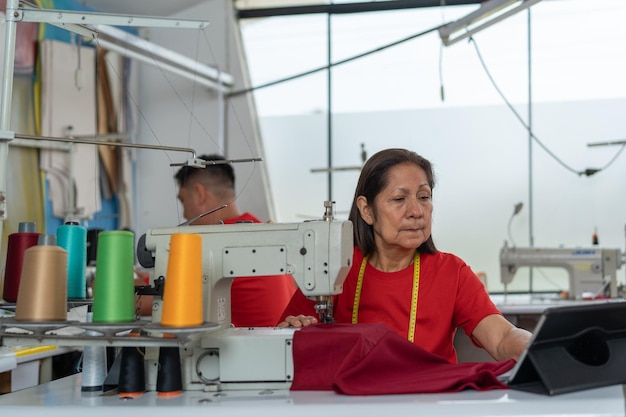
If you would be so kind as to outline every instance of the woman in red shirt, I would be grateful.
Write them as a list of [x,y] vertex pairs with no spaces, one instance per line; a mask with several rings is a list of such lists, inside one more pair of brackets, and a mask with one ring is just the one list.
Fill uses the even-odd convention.
[[[342,323],[382,323],[426,350],[441,356],[454,364],[457,360],[452,341],[457,327],[462,327],[475,343],[485,349],[497,360],[517,359],[524,349],[530,337],[530,333],[514,326],[503,317],[492,302],[476,274],[456,255],[437,251],[431,235],[433,203],[432,192],[435,184],[433,171],[430,162],[416,153],[403,149],[386,149],[372,156],[363,167],[356,189],[350,215],[354,228],[355,247],[352,267],[343,286],[343,292],[335,298],[335,321]],[[314,304],[298,290],[283,314],[284,320],[279,326],[303,327],[317,322],[314,311]]]

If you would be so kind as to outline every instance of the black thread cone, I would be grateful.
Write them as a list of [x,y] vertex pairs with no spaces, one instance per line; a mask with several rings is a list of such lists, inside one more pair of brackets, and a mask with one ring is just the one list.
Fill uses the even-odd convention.
[[182,390],[182,379],[179,348],[177,347],[161,347],[159,354],[159,368],[157,378],[157,388],[158,396],[163,397],[178,395]]
[[136,347],[123,347],[121,350],[121,359],[118,386],[118,392],[120,396],[141,396],[145,390],[145,377],[144,354],[143,349]]

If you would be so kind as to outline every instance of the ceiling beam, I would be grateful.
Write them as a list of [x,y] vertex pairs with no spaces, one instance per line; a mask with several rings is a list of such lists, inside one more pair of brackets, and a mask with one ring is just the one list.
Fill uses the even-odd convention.
[[290,6],[270,8],[246,9],[241,9],[236,12],[239,19],[310,14],[342,14],[371,12],[432,7],[447,6],[478,4],[481,0],[392,0],[388,1],[375,1],[333,4],[297,6]]

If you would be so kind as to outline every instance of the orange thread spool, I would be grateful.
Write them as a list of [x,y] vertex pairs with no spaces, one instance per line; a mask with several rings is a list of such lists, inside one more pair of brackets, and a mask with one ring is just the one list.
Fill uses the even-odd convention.
[[163,326],[182,327],[197,326],[203,324],[202,277],[202,237],[198,234],[178,233],[171,236],[167,270],[163,296],[161,323]]

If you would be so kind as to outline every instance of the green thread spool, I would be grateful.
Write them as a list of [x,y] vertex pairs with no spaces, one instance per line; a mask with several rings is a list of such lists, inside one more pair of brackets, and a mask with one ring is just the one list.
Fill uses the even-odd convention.
[[94,285],[93,312],[93,322],[108,323],[130,322],[135,320],[134,293],[134,233],[127,231],[104,231],[99,233],[96,260],[96,271]]

